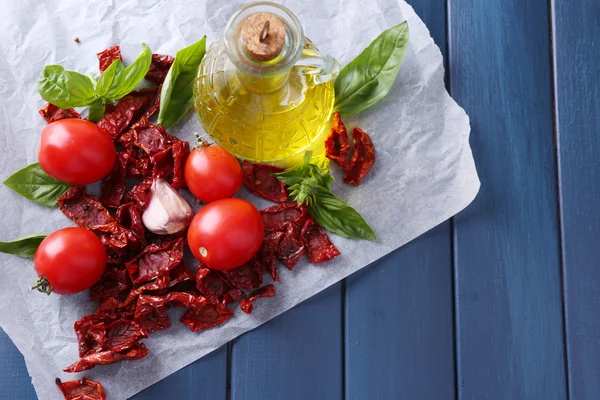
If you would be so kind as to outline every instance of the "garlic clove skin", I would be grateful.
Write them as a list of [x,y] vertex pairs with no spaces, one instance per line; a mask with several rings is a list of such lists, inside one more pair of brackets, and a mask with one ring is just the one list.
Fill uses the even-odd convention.
[[153,181],[149,194],[150,199],[142,215],[142,221],[145,227],[152,232],[159,235],[167,235],[180,232],[186,228],[190,223],[193,216],[193,211],[191,207],[184,198],[163,179],[158,178]]

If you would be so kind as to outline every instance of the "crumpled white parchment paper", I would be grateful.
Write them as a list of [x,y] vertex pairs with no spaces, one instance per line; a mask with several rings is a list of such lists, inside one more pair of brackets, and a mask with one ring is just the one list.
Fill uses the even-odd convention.
[[[360,0],[283,2],[299,17],[307,34],[324,53],[334,55],[343,66],[359,53],[383,30],[408,19],[410,28],[410,44],[397,80],[389,95],[373,107],[345,121],[349,127],[355,124],[371,134],[376,147],[377,161],[371,173],[357,189],[337,182],[333,191],[358,210],[378,233],[378,243],[332,238],[343,254],[328,265],[300,264],[292,273],[280,267],[281,280],[276,297],[257,302],[253,315],[246,315],[237,308],[235,318],[218,328],[194,334],[172,316],[173,328],[153,334],[145,341],[151,353],[145,359],[98,367],[84,375],[102,382],[110,399],[119,400],[129,397],[224,344],[239,335],[256,327],[413,239],[459,212],[471,202],[480,187],[468,141],[470,128],[467,115],[449,96],[444,88],[442,56],[425,26],[408,4],[401,0],[358,1]],[[97,73],[96,53],[115,44],[121,45],[126,62],[135,59],[145,41],[155,53],[172,54],[206,34],[210,43],[220,36],[228,19],[244,2],[239,0],[227,2],[179,0],[55,1],[22,0],[3,3],[3,16],[0,20],[0,148],[0,166],[3,179],[36,160],[40,132],[45,123],[36,111],[44,105],[37,92],[37,78],[44,64],[58,63],[72,70]],[[95,309],[87,293],[73,296],[46,296],[28,290],[35,278],[32,260],[0,255],[0,324],[24,355],[36,390],[41,399],[62,399],[54,384],[54,378],[73,379],[79,376],[62,373],[62,369],[78,359],[77,343],[72,323]],[[5,187],[1,189],[0,240],[9,240],[28,234],[52,231],[73,224],[57,209],[49,209],[25,200]],[[191,111],[187,119],[170,131],[183,139],[193,141],[193,132],[203,130]],[[268,205],[252,196],[252,200],[260,209]]]

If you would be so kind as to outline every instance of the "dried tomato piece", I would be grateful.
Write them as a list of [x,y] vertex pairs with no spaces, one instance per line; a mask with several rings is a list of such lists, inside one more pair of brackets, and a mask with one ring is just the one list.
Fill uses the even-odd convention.
[[307,214],[307,207],[304,205],[299,205],[295,202],[292,202],[273,206],[260,211],[264,226],[265,231],[270,232],[282,231],[285,230],[287,224],[292,224],[296,226],[301,226],[305,221]]
[[223,301],[223,297],[231,288],[229,284],[215,271],[201,265],[198,269],[196,275],[196,286],[200,293],[210,301],[214,303]]
[[280,242],[277,256],[282,263],[290,270],[292,271],[305,252],[305,246],[300,235],[293,225],[288,225],[285,232]]
[[[142,150],[138,148],[131,148],[127,151],[130,152],[129,163],[128,161],[126,175],[128,177],[133,177],[144,178],[150,176],[152,169],[152,165],[150,157]],[[152,182],[143,182],[149,184]]]
[[183,262],[176,267],[170,271],[170,281],[167,287],[173,291],[178,291],[180,292],[194,290],[196,286],[195,276]]
[[96,316],[100,316],[105,317],[108,322],[113,321],[118,319],[122,319],[133,320],[136,306],[136,302],[132,302],[131,304],[126,304],[113,297],[110,297],[102,302],[96,309]]
[[235,289],[231,289],[223,295],[223,298],[221,302],[224,305],[237,302],[243,295],[244,294],[242,290],[233,288]]
[[221,303],[211,303],[205,299],[203,304],[189,310],[184,314],[180,321],[189,327],[193,332],[214,327],[223,323],[230,319],[235,314]]
[[204,297],[185,292],[171,292],[165,296],[165,299],[168,304],[177,307],[193,308],[194,307],[205,304],[206,300]]
[[263,269],[259,258],[255,256],[248,262],[240,267],[232,270],[219,272],[221,275],[232,287],[245,290],[251,290],[259,287],[262,282]]
[[100,201],[105,207],[112,208],[118,208],[126,190],[126,183],[125,179],[126,173],[126,168],[129,158],[129,152],[118,152],[116,162],[110,173],[101,180],[101,190]]
[[288,200],[286,185],[271,174],[281,172],[284,170],[283,169],[272,166],[260,164],[253,164],[247,161],[243,162],[244,185],[254,194],[258,196],[274,202],[284,202]]
[[127,292],[131,287],[131,283],[126,268],[120,268],[116,265],[108,264],[103,275],[97,283],[93,285],[90,291],[90,299],[97,302],[102,301],[111,297],[117,297]]
[[148,246],[132,260],[126,263],[126,267],[134,284],[147,282],[161,275],[167,274],[170,270],[174,268],[181,262],[183,255],[183,238],[179,238],[166,243],[161,246],[154,244]]
[[338,112],[334,112],[333,121],[330,135],[325,142],[326,157],[333,161],[345,170],[348,164],[348,159],[350,152],[350,143],[346,128],[344,125]]
[[153,54],[151,63],[148,71],[145,77],[145,79],[158,84],[162,84],[170,68],[174,61],[173,57],[166,55],[157,54]]
[[78,341],[79,357],[83,357],[89,353],[101,351],[104,347],[104,344],[106,340],[106,323],[111,321],[103,316],[93,314],[85,316],[74,323],[74,328]]
[[167,302],[165,298],[158,296],[140,295],[138,298],[137,304],[135,312],[134,320],[149,333],[168,328],[172,325],[166,313],[167,307]]
[[125,227],[121,226],[96,197],[87,195],[84,187],[73,186],[64,193],[58,200],[59,207],[64,214],[71,219],[78,225],[91,231],[98,236],[103,243],[108,249],[118,253],[122,252],[127,245],[129,232]]
[[148,350],[143,343],[138,343],[126,351],[119,353],[108,350],[91,353],[80,359],[80,360],[64,369],[64,372],[71,373],[80,372],[92,369],[97,365],[108,365],[123,360],[131,360],[140,359],[144,357],[148,354]]
[[144,111],[142,115],[138,112],[134,118],[134,122],[142,117],[149,118],[159,111],[160,105],[160,95],[162,84],[156,88],[143,88],[139,90],[131,92],[128,96],[140,97],[148,99],[147,107],[143,109]]
[[340,252],[330,240],[324,229],[311,218],[309,218],[304,225],[301,234],[307,250],[307,254],[310,262],[315,263],[326,262],[336,257],[341,254]]
[[132,202],[140,213],[143,211],[149,198],[149,194],[151,186],[151,184],[141,183],[136,185],[126,192],[124,198],[124,202],[127,203]]
[[146,245],[145,230],[142,220],[140,211],[138,210],[133,202],[131,202],[120,205],[116,212],[115,217],[120,224],[129,230],[128,237],[129,247],[136,250]]
[[108,349],[118,353],[125,351],[137,344],[140,339],[149,337],[146,331],[134,321],[120,319],[113,322],[106,327],[106,340],[105,345]]
[[99,69],[102,74],[116,59],[123,61],[120,49],[120,46],[116,45],[105,50],[97,54],[99,62]]
[[132,289],[128,295],[124,303],[129,304],[136,301],[140,294],[149,294],[158,295],[152,292],[160,291],[167,288],[169,285],[170,276],[160,276],[153,280],[141,285],[139,285]]
[[62,392],[66,400],[106,400],[106,395],[102,385],[98,382],[93,381],[87,378],[83,378],[78,380],[63,382],[57,377],[55,382],[60,391]]
[[188,142],[184,141],[178,141],[165,150],[152,157],[152,160],[154,164],[153,175],[153,179],[161,178],[168,182],[174,189],[182,188],[186,186],[184,180],[183,173],[185,162],[190,152],[190,147]]
[[370,172],[376,160],[374,146],[368,134],[359,128],[355,127],[353,130],[353,138],[354,146],[352,158],[347,169],[345,171],[344,182],[356,186],[360,184],[362,178]]
[[48,102],[45,107],[39,110],[39,114],[43,117],[46,122],[51,123],[60,120],[69,118],[73,118],[80,119],[81,117],[79,113],[72,108],[68,109],[62,109]]
[[109,134],[113,140],[117,140],[122,133],[135,121],[143,115],[151,107],[155,100],[148,96],[134,96],[130,94],[121,99],[116,105],[107,105],[104,115],[96,124]]
[[279,282],[280,280],[278,275],[277,266],[277,255],[279,247],[280,242],[285,233],[282,232],[273,232],[265,237],[262,244],[260,252],[263,266],[275,282]]
[[169,147],[168,139],[169,135],[164,127],[153,125],[147,118],[143,117],[126,132],[120,137],[119,141],[124,147],[129,148],[134,146],[144,151],[149,156],[153,156],[158,153],[165,150]]
[[275,296],[276,292],[275,285],[269,284],[258,289],[250,293],[246,296],[240,300],[240,308],[246,313],[250,314],[253,310],[253,303],[256,299],[260,298],[264,298],[271,297]]

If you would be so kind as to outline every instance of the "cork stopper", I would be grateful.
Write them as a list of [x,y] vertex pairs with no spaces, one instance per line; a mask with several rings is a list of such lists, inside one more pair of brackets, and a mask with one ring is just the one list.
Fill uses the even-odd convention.
[[272,13],[262,12],[251,15],[242,23],[241,30],[241,34],[242,40],[247,51],[251,57],[258,61],[268,61],[273,59],[279,55],[283,47],[285,41],[286,31],[283,21]]

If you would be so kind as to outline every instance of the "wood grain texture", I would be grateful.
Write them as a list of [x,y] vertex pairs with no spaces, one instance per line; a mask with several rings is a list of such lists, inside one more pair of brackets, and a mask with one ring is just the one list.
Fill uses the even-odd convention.
[[457,368],[460,399],[561,399],[566,399],[566,390],[560,272],[556,177],[552,107],[551,47],[548,2],[544,0],[514,0],[492,1],[449,0],[451,94],[471,118],[472,130],[471,143],[483,187],[473,204],[455,218],[455,268],[457,328]]
[[32,400],[37,398],[30,378],[26,368],[24,359],[22,355],[3,330],[0,328],[0,399],[4,399],[3,394],[10,394],[10,399],[28,400]]
[[131,400],[195,400],[199,399],[222,400],[227,400],[227,346],[224,346],[219,349],[187,366],[132,397]]
[[570,400],[600,399],[600,393],[600,177],[600,3],[596,0],[582,0],[572,1],[556,0],[554,4],[555,74],[557,129],[559,152],[560,184],[563,248],[563,263],[570,392]]
[[[370,399],[375,400],[401,399],[440,400],[454,399],[455,389],[452,266],[450,223],[447,222],[347,279],[345,316],[346,396],[348,400]],[[440,47],[444,56],[446,48],[446,19],[445,0],[408,0],[428,27],[435,41]]]
[[231,400],[342,400],[342,374],[343,370],[342,349],[341,283],[339,283],[254,330],[243,335],[233,342],[231,366]]

